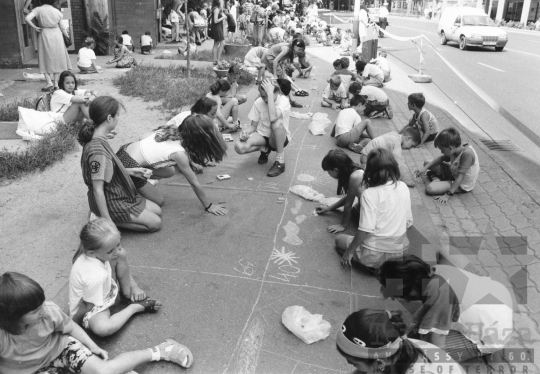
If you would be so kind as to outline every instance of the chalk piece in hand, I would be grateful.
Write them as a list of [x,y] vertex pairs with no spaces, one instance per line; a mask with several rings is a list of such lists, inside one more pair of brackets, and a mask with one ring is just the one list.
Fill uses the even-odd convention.
[[230,175],[226,174],[222,175],[218,175],[217,178],[219,180],[226,180],[231,178]]

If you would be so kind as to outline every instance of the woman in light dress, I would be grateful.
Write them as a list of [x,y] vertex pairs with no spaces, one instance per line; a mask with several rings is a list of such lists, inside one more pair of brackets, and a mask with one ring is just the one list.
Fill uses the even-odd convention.
[[[64,42],[62,34],[66,32],[61,28],[60,23],[63,17],[62,12],[52,6],[55,0],[42,0],[43,5],[35,8],[25,17],[25,22],[38,33],[38,57],[40,73],[44,74],[47,81],[47,86],[41,90],[46,91],[58,88],[58,82],[59,74],[65,70],[71,69],[71,63]],[[39,27],[34,24],[34,20],[37,20]],[[53,78],[51,81],[51,74]]]

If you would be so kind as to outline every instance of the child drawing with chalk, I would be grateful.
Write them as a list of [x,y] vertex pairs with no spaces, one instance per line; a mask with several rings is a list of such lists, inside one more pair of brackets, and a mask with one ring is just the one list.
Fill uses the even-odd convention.
[[335,239],[337,250],[342,256],[341,262],[342,266],[351,266],[351,261],[355,261],[365,266],[372,271],[378,269],[386,260],[402,256],[407,251],[409,244],[407,236],[407,230],[413,222],[410,193],[406,184],[400,180],[400,172],[398,164],[392,153],[388,150],[383,148],[375,148],[368,155],[361,188],[356,192],[360,203],[360,216],[358,229],[355,236],[340,234]]
[[342,149],[335,149],[328,152],[322,161],[322,168],[333,178],[338,180],[337,195],[345,194],[340,200],[330,206],[320,206],[315,209],[318,215],[336,210],[341,207],[344,207],[342,219],[340,224],[328,226],[327,231],[334,234],[345,231],[349,224],[355,199],[361,186],[364,175],[364,171]]
[[[138,167],[147,168],[152,171],[152,179],[168,178],[181,173],[190,184],[206,212],[216,215],[226,215],[227,211],[220,203],[212,203],[201,186],[195,174],[203,172],[203,166],[210,162],[221,162],[226,153],[227,147],[222,137],[210,116],[199,114],[192,114],[184,119],[180,126],[174,123],[159,127],[151,133],[144,136],[140,141],[124,145],[118,150],[117,155],[125,167]],[[163,194],[145,178],[134,177],[133,181],[137,190],[141,195],[159,206],[164,204]]]
[[193,363],[193,355],[187,347],[171,339],[151,348],[122,353],[110,359],[108,352],[100,348],[81,327],[72,321],[54,302],[46,300],[43,288],[31,278],[17,272],[6,272],[0,276],[0,339],[0,374],[43,374],[64,372],[89,374],[100,373],[117,374],[134,373],[130,370],[146,363],[158,361],[169,361],[188,369]]

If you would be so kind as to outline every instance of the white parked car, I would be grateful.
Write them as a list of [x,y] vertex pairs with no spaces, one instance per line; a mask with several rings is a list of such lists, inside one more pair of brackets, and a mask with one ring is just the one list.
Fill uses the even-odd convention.
[[496,51],[502,51],[508,41],[508,34],[502,29],[496,26],[494,22],[485,13],[482,9],[467,7],[452,7],[444,9],[438,24],[438,33],[440,37],[440,44],[445,45],[449,42],[458,42],[460,50],[465,50],[469,46],[493,46]]

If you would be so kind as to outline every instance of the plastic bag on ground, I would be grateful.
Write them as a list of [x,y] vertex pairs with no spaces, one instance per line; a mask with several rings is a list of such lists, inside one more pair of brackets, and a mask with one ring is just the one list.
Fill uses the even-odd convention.
[[331,122],[327,117],[328,117],[328,113],[315,113],[312,118],[312,120],[309,126],[309,131],[314,135],[325,135],[326,133],[325,128],[329,126]]
[[290,117],[298,119],[311,119],[311,115],[308,113],[291,112],[290,115]]
[[302,185],[296,185],[289,188],[289,191],[294,194],[298,195],[307,200],[314,201],[320,201],[320,200],[325,198],[326,197],[322,194],[314,190],[308,186]]
[[29,73],[23,72],[23,76],[26,81],[45,81],[46,79],[44,74],[38,73]]
[[325,339],[329,336],[331,329],[330,323],[322,319],[322,315],[318,314],[312,314],[303,307],[301,306],[291,306],[286,308],[282,315],[282,323],[296,336],[301,339],[304,343],[309,344]]

